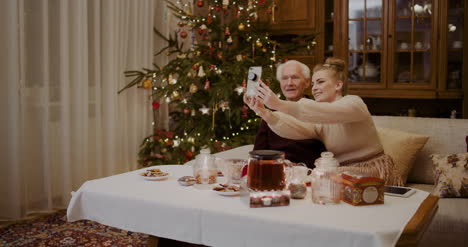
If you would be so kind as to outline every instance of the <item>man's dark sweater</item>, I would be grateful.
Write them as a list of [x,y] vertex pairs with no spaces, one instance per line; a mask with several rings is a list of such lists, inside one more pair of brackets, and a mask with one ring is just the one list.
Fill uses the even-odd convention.
[[296,163],[302,162],[306,164],[309,168],[315,168],[314,161],[320,157],[321,152],[326,151],[325,147],[321,141],[316,139],[294,140],[283,138],[279,136],[271,130],[266,122],[262,120],[256,137],[254,146],[254,150],[274,150],[281,151],[285,152],[286,159]]

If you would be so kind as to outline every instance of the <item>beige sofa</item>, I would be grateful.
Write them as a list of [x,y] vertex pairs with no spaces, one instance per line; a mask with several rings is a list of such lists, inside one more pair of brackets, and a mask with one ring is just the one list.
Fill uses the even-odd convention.
[[[430,154],[449,154],[462,153],[467,151],[467,145],[465,139],[468,134],[468,119],[450,119],[428,118],[397,117],[381,116],[374,116],[374,121],[376,126],[400,130],[417,134],[429,136],[429,139],[423,148],[417,155],[413,168],[410,173],[407,180],[408,186],[431,192],[434,187],[434,177],[432,160],[430,158]],[[426,232],[419,246],[468,246],[468,198],[441,198],[439,201],[439,208],[433,221]]]
[[[408,186],[431,192],[434,187],[434,179],[433,166],[430,154],[447,154],[462,153],[467,151],[467,147],[465,141],[465,137],[468,136],[468,119],[462,119],[415,118],[409,117],[373,116],[374,121],[377,127],[389,128],[421,135],[429,136],[429,139],[420,152],[416,154],[416,159],[407,180]],[[441,198],[439,201],[439,208],[433,221],[420,242],[420,246],[468,246],[468,198]],[[252,150],[253,145],[247,145],[216,154],[216,156],[227,158],[244,158],[248,157],[248,152]]]

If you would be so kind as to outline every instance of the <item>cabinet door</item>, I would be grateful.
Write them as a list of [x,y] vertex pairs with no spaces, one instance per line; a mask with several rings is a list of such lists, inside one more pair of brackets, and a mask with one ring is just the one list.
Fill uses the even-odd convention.
[[439,87],[438,93],[441,98],[462,98],[462,86],[463,78],[466,76],[463,69],[466,65],[463,60],[464,54],[464,36],[466,35],[464,31],[466,1],[454,0],[441,1],[441,23],[440,55],[440,60]]
[[348,79],[350,88],[385,88],[385,84],[384,77],[386,68],[385,63],[386,58],[384,50],[385,48],[385,40],[386,27],[384,17],[386,7],[383,0],[349,0],[345,7],[344,11],[347,16],[346,20],[347,24],[346,28],[348,36]]
[[437,69],[436,64],[437,38],[437,23],[433,20],[437,20],[438,1],[426,0],[391,0],[389,8],[389,45],[388,49],[389,57],[389,70],[388,79],[390,88],[413,89],[435,89],[436,83],[436,73]]
[[272,13],[270,22],[272,29],[279,32],[296,33],[307,34],[314,33],[316,27],[316,23],[315,12],[317,4],[317,0],[275,0]]

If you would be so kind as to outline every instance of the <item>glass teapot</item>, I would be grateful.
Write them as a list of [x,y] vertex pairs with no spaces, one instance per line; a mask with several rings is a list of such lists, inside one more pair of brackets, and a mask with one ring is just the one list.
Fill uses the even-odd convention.
[[290,176],[290,172],[291,162],[285,159],[284,152],[271,150],[257,150],[249,152],[247,176],[247,186],[250,190],[257,191],[278,191],[285,190]]

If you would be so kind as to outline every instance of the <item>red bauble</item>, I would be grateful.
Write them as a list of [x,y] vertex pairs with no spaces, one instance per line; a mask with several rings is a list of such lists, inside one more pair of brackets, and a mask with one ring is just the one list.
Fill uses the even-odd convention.
[[154,110],[158,109],[160,107],[160,103],[156,101],[153,101],[152,106]]
[[188,35],[189,34],[185,31],[181,31],[183,32],[180,32],[180,37],[182,38],[186,38]]
[[197,30],[199,35],[202,35],[204,32],[204,30],[200,28]]
[[216,7],[215,5],[215,11],[219,12],[220,11],[223,9],[221,7],[217,5]]
[[190,109],[186,108],[182,111],[186,114],[189,114],[190,113]]
[[204,1],[200,0],[198,0],[196,4],[197,4],[198,7],[203,7],[204,5]]
[[258,3],[261,4],[265,3],[266,0],[259,0]]

